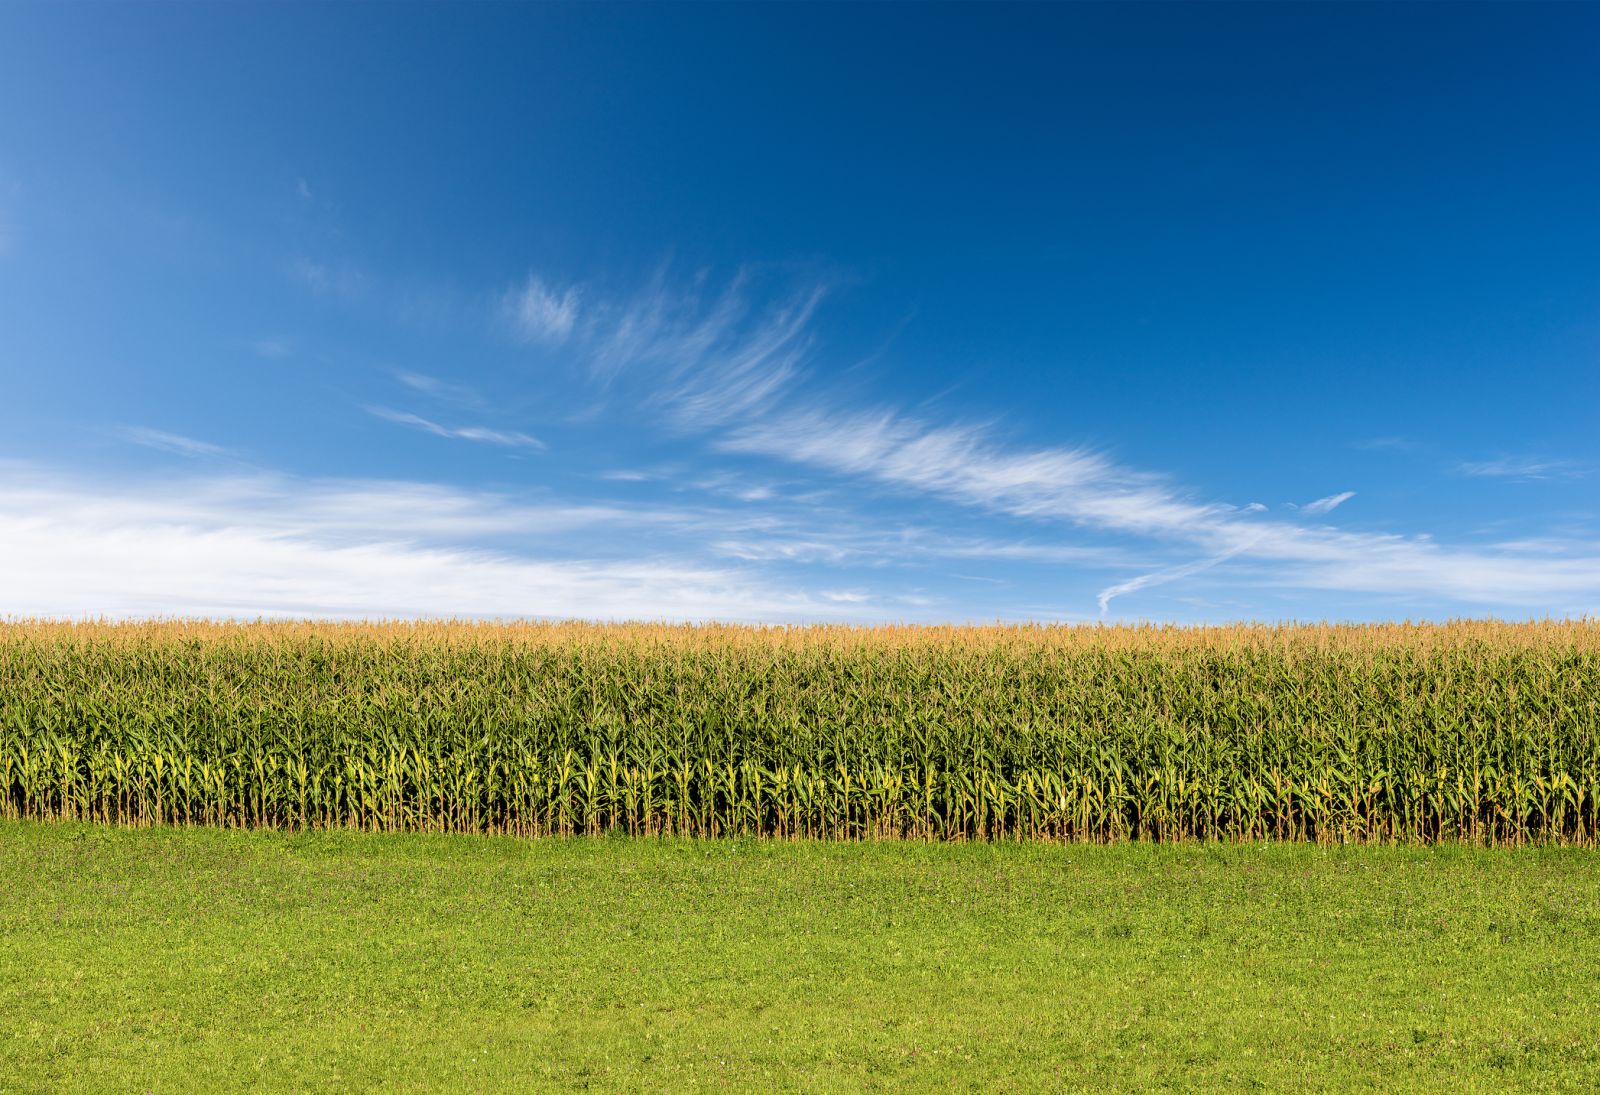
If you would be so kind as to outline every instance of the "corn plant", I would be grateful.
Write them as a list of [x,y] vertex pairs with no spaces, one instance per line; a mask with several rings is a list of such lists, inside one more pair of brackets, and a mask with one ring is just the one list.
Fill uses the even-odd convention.
[[133,823],[565,834],[756,835],[837,839],[1334,840],[1593,843],[1600,828],[1600,627],[1591,621],[1358,626],[882,628],[430,623],[18,623],[0,624],[0,815]]

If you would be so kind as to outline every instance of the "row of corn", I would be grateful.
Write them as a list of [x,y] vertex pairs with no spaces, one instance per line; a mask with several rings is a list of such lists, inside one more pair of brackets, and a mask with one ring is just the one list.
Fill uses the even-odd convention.
[[1593,843],[1600,834],[1600,626],[1582,622],[1208,628],[766,628],[532,624],[0,624],[0,815],[153,823],[563,834],[605,833],[931,839],[1277,839]]

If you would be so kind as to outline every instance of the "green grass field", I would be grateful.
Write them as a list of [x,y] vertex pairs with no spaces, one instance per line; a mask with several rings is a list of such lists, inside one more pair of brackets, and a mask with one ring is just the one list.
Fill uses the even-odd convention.
[[0,824],[0,1091],[938,1091],[1207,1089],[1585,1091],[1600,1087],[1600,858],[1581,849],[1199,844],[1048,845],[496,838],[440,835],[149,829],[15,821]]

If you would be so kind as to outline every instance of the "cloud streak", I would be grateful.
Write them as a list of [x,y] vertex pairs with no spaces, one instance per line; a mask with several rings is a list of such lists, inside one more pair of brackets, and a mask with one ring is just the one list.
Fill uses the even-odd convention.
[[752,303],[751,277],[742,271],[718,292],[708,291],[705,274],[694,279],[687,289],[670,286],[663,270],[639,292],[619,302],[598,302],[580,309],[583,291],[575,287],[558,293],[534,275],[522,289],[504,295],[500,308],[524,342],[567,343],[566,351],[586,368],[588,379],[606,391],[620,390],[679,431],[702,431],[766,413],[801,374],[801,364],[811,345],[810,323],[826,294],[826,285],[808,284],[759,306]]
[[446,426],[421,416],[382,406],[365,406],[364,410],[370,415],[393,423],[410,427],[443,438],[464,440],[504,447],[543,450],[547,448],[544,442],[528,434],[516,431],[505,431],[476,426],[458,427]]
[[125,427],[115,432],[121,440],[140,446],[188,458],[221,457],[233,455],[231,450],[217,445],[178,434],[146,427]]
[[[32,468],[0,465],[0,602],[12,616],[406,617],[429,616],[768,620],[841,619],[873,615],[870,604],[806,595],[739,568],[712,566],[671,558],[537,558],[448,542],[453,537],[545,524],[549,510],[507,508],[505,498],[434,486],[245,478],[126,484],[112,488],[43,475]],[[615,514],[567,514],[568,520],[608,520]]]
[[[1109,588],[1111,598],[1192,575],[1230,558],[1251,562],[1251,579],[1261,584],[1389,595],[1414,599],[1447,599],[1534,611],[1593,611],[1600,602],[1600,559],[1589,545],[1574,553],[1542,554],[1491,548],[1447,547],[1426,538],[1351,532],[1263,518],[1236,506],[1188,502],[1157,477],[1118,466],[1102,456],[1079,449],[1008,449],[979,427],[933,426],[891,414],[827,413],[813,407],[733,430],[715,443],[725,451],[758,454],[933,495],[1022,518],[1065,521],[1089,529],[1187,544],[1207,552],[1204,564],[1187,564]],[[1347,499],[1349,492],[1313,502],[1301,511],[1321,516]]]
[[812,408],[736,429],[714,443],[724,451],[763,455],[823,468],[834,473],[865,477],[1024,517],[1060,518],[1090,526],[1150,534],[1203,524],[1228,511],[1231,507],[1198,505],[1178,499],[1154,476],[1120,468],[1101,455],[1082,449],[1009,450],[995,443],[981,426],[932,426],[886,412],[833,414]]
[[1119,596],[1186,578],[1210,569],[1238,556],[1252,546],[1246,542],[1215,556],[1145,574],[1106,588],[1099,593],[1097,598],[1100,614],[1106,615],[1112,600]]
[[660,277],[594,332],[590,358],[593,375],[607,386],[632,373],[640,375],[646,390],[645,402],[664,409],[679,428],[702,431],[765,413],[799,376],[801,364],[811,344],[810,322],[826,294],[826,286],[814,284],[782,297],[763,308],[752,307],[746,294],[748,279],[742,274],[708,302],[702,291],[673,292]]
[[521,288],[507,293],[503,300],[503,310],[519,337],[525,342],[561,342],[571,335],[578,321],[580,306],[580,295],[576,287],[557,292],[536,276],[530,276]]
[[1345,491],[1336,494],[1321,498],[1300,507],[1302,513],[1318,516],[1325,515],[1355,496],[1355,491]]
[[484,402],[477,392],[467,386],[451,383],[428,375],[402,370],[395,373],[395,378],[406,387],[436,400],[474,409],[483,409]]
[[[1428,537],[1345,531],[1326,520],[1355,493],[1333,493],[1286,513],[1198,498],[1165,476],[1129,467],[1087,447],[1009,445],[988,425],[931,421],[895,411],[852,408],[802,389],[816,344],[812,328],[828,286],[807,284],[763,296],[743,272],[717,291],[702,274],[684,287],[668,286],[664,273],[622,302],[607,302],[575,287],[557,290],[535,275],[501,302],[526,342],[562,343],[570,362],[583,369],[605,406],[628,402],[671,432],[702,436],[715,453],[784,461],[792,466],[1046,526],[1063,524],[1114,542],[1098,551],[1127,560],[1130,543],[1198,557],[1102,587],[1101,610],[1134,593],[1194,577],[1229,560],[1232,580],[1260,587],[1377,595],[1407,606],[1473,604],[1535,612],[1593,611],[1600,602],[1600,558],[1591,544],[1575,541],[1552,547],[1441,544]],[[789,525],[776,535],[718,537],[712,550],[739,560],[834,563],[858,557],[847,539]],[[535,448],[537,441],[524,434],[450,425],[385,407],[368,407],[370,413],[437,436]],[[1460,474],[1507,479],[1579,474],[1584,470],[1560,461],[1504,459],[1459,465]],[[1392,437],[1368,442],[1361,447],[1396,450],[1410,443]]]
[[[657,400],[672,410],[678,426],[706,434],[716,452],[765,457],[1028,520],[1065,523],[1097,532],[1201,550],[1202,560],[1162,569],[1101,591],[1105,604],[1129,593],[1189,577],[1229,560],[1239,559],[1244,577],[1255,583],[1551,611],[1588,610],[1600,600],[1600,558],[1582,545],[1543,558],[1489,547],[1445,546],[1425,537],[1350,532],[1265,516],[1263,508],[1193,500],[1159,475],[1126,467],[1091,449],[1068,447],[1020,448],[1003,444],[983,425],[929,423],[891,411],[840,410],[796,396],[795,385],[813,341],[809,329],[824,289],[793,294],[762,313],[750,309],[738,279],[708,306],[697,293],[673,294],[658,279],[596,343],[594,375],[604,383],[641,365],[650,366]],[[1355,495],[1345,490],[1300,506],[1298,516],[1325,518]],[[800,555],[829,556],[802,537],[792,542]],[[741,554],[779,550],[741,545]],[[1549,464],[1519,471],[1554,472]]]
[[1555,478],[1573,478],[1585,474],[1586,468],[1572,461],[1531,457],[1502,457],[1493,460],[1460,463],[1456,467],[1456,472],[1470,477],[1521,480],[1539,480]]

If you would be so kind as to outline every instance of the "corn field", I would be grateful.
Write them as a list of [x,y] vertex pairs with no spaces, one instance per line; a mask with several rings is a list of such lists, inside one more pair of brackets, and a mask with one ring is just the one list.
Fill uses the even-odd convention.
[[1590,623],[1233,627],[766,628],[558,624],[58,623],[0,623],[0,815],[130,823],[515,833],[950,839],[1333,840],[1593,843],[1600,828],[1600,627]]

